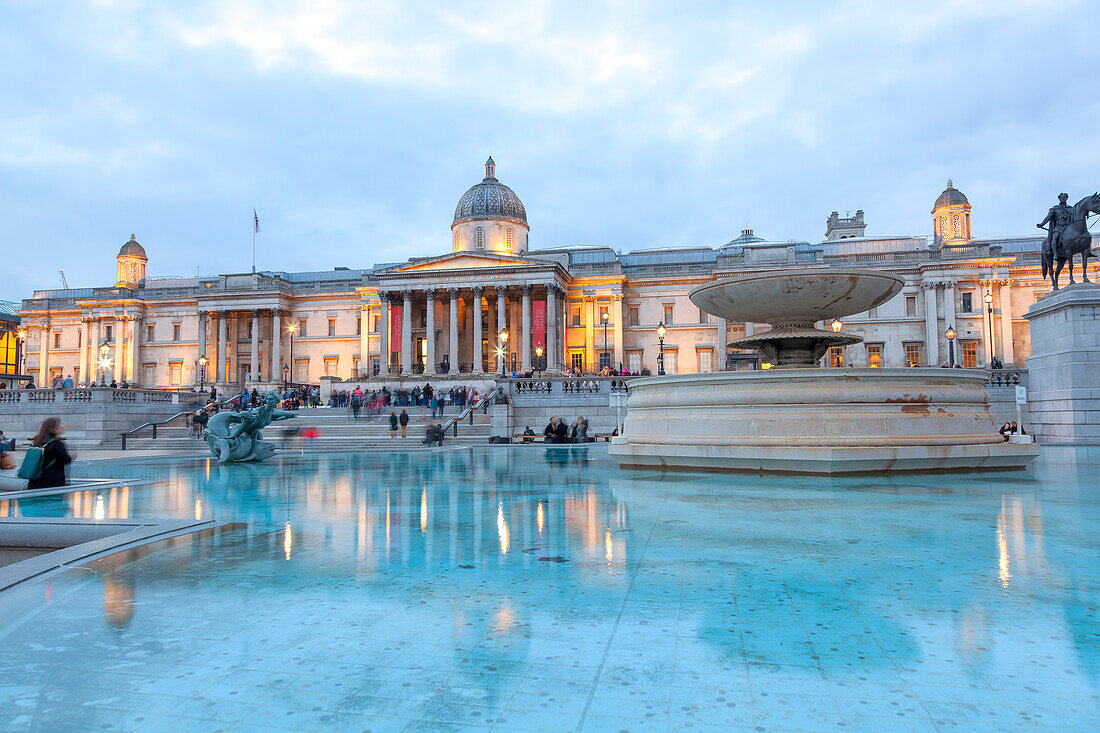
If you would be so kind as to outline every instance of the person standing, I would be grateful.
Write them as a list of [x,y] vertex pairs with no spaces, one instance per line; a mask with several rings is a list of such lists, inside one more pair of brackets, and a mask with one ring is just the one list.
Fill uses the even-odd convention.
[[27,489],[34,489],[56,487],[66,485],[65,468],[72,460],[62,437],[64,429],[60,419],[56,417],[49,417],[42,421],[39,431],[30,441],[32,445],[43,448],[42,467],[39,477],[28,481]]
[[392,438],[396,437],[398,426],[398,419],[396,411],[392,411],[389,417],[390,435],[391,439]]
[[403,439],[407,437],[407,428],[409,421],[409,416],[406,410],[404,409],[400,412],[399,421],[401,432],[401,436]]
[[361,397],[357,389],[356,392],[352,394],[350,401],[350,406],[354,421],[358,421],[362,404]]

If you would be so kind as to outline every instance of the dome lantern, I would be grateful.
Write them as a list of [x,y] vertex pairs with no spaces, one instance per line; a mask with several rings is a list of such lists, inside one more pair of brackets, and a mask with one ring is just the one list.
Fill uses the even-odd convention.
[[130,240],[124,243],[116,256],[117,265],[116,269],[117,275],[116,287],[137,288],[146,277],[147,255],[142,245],[136,240],[136,236],[132,234]]
[[937,247],[969,245],[972,239],[970,214],[971,208],[967,196],[953,186],[953,182],[949,179],[946,187],[936,200],[932,209],[934,240]]

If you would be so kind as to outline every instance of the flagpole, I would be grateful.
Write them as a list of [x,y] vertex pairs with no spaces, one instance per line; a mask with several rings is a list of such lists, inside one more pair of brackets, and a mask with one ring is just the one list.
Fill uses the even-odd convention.
[[256,270],[255,260],[256,244],[256,236],[255,225],[254,227],[252,241],[252,273],[255,274]]

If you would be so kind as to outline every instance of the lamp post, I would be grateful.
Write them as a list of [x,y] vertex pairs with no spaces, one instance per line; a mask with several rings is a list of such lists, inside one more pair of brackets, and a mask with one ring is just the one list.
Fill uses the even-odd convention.
[[608,336],[607,331],[609,319],[609,310],[604,310],[601,315],[601,317],[603,324],[604,346],[601,361],[601,372],[604,365],[602,362],[606,360],[608,368],[610,365],[610,357],[608,353]]
[[18,328],[16,335],[18,340],[17,344],[18,354],[17,367],[19,374],[23,374],[25,367],[25,341],[27,333],[24,328]]
[[989,335],[989,363],[991,367],[994,360],[994,347],[993,324],[993,296],[991,290],[984,295],[984,300],[986,304]]
[[949,349],[949,367],[954,367],[955,365],[954,341],[957,335],[953,326],[949,326],[945,333],[945,337],[948,341]]
[[536,363],[536,367],[539,373],[539,377],[541,377],[541,371],[543,370],[542,357],[544,352],[543,348],[541,344],[536,346],[535,351],[537,359]]
[[507,329],[501,329],[498,334],[499,348],[499,353],[501,357],[501,377],[505,376],[507,369],[507,353],[506,348],[509,335]]
[[284,381],[284,395],[288,389],[288,384],[289,368],[288,364],[284,363],[282,370]]
[[662,320],[659,324],[656,330],[659,338],[658,375],[665,375],[665,370],[663,352],[663,342],[667,330]]
[[200,369],[200,391],[204,390],[205,372],[206,365],[208,362],[207,358],[204,353],[198,360],[198,362]]
[[[831,328],[834,333],[840,333],[843,327],[843,322],[839,319],[834,319],[831,323]],[[844,366],[844,351],[842,346],[839,353],[840,355],[839,364],[830,364],[830,366]]]
[[[294,335],[297,329],[296,324],[291,323],[286,327],[289,334],[289,363],[292,364],[294,363],[293,351]],[[284,388],[286,386],[289,370],[286,364],[284,364]]]
[[108,342],[105,339],[101,344],[99,349],[100,355],[99,366],[101,370],[101,377],[100,382],[106,387],[106,370],[110,367],[109,348]]

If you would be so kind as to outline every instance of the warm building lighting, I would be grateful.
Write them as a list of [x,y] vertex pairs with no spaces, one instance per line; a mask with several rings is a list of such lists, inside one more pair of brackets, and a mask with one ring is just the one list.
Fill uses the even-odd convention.
[[831,324],[831,327],[834,332],[839,333],[843,327],[843,322],[838,319],[834,319]]
[[203,367],[205,367],[208,362],[208,359],[204,356],[206,355],[202,355],[198,360],[199,365]]
[[287,327],[287,331],[291,334],[293,334],[296,332],[297,328],[295,324],[289,324]]
[[953,341],[956,337],[956,332],[953,327],[949,327],[945,333],[945,338],[950,341]]
[[664,339],[667,329],[662,320],[659,324],[656,330],[657,334],[660,339]]
[[541,345],[537,346],[536,346],[535,350],[536,354],[537,357],[541,358],[543,353],[543,349]]
[[16,334],[18,339],[22,340],[26,338],[27,332],[23,329],[19,329]]
[[993,297],[991,293],[987,292],[984,296],[984,301],[988,304],[986,305],[991,305],[993,301]]
[[506,329],[502,329],[498,334],[498,338],[502,344],[506,344],[510,335]]

